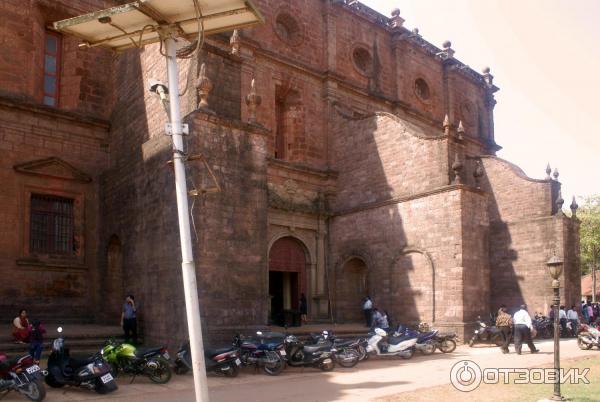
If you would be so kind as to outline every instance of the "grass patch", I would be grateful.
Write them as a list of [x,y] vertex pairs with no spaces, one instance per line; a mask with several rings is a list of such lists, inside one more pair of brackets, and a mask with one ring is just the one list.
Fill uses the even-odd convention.
[[[488,401],[511,402],[535,401],[550,397],[553,392],[553,384],[514,384],[514,376],[511,374],[509,384],[488,384],[482,383],[476,390],[467,393],[458,391],[450,384],[412,391],[377,399],[378,402],[437,402]],[[590,384],[561,384],[561,392],[563,396],[568,398],[573,402],[600,402],[600,357],[590,357],[573,361],[560,362],[562,368],[590,368],[587,378]],[[553,367],[551,365],[544,365],[539,368]]]

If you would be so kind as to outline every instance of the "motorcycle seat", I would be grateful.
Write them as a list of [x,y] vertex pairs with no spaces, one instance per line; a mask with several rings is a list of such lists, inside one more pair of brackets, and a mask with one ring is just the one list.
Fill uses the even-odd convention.
[[351,345],[356,341],[354,340],[340,340],[336,339],[334,343],[335,346],[338,347],[346,347]]
[[71,357],[69,360],[68,366],[69,366],[74,369],[76,369],[84,366],[94,362],[96,358],[92,357]]
[[316,345],[305,345],[303,348],[304,351],[308,353],[314,353],[321,350],[326,350],[330,348],[330,345],[328,344],[318,344]]
[[157,348],[140,348],[136,349],[135,354],[135,356],[139,358],[146,357],[152,355],[159,354],[161,349],[163,348],[159,347]]
[[220,354],[232,351],[234,350],[231,348],[217,348],[215,349],[205,349],[205,357],[211,358]]
[[393,336],[393,335],[388,337],[388,343],[394,345],[396,345],[406,340],[413,338],[412,336],[403,335],[401,336]]

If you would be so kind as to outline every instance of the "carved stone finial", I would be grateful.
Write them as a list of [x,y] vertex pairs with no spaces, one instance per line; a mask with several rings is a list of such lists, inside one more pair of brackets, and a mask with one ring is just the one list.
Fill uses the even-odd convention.
[[564,200],[562,196],[562,192],[563,191],[559,190],[556,202],[557,208],[557,215],[563,215],[563,211],[562,210],[564,202]]
[[257,94],[255,84],[255,79],[253,78],[251,82],[251,89],[249,94],[245,98],[248,109],[249,116],[247,121],[252,124],[257,123],[256,115],[257,107],[261,105],[262,101],[261,96]]
[[390,26],[393,28],[400,28],[404,25],[402,24],[406,21],[400,16],[400,9],[396,8],[394,10],[393,8],[392,13],[391,12],[392,17],[390,21]]
[[452,184],[462,184],[461,174],[462,168],[463,170],[463,165],[459,158],[458,152],[456,153],[455,154],[455,159],[452,165],[452,169],[454,174],[454,179]]
[[452,49],[452,45],[451,41],[448,40],[444,41],[442,45],[444,50],[436,54],[444,60],[448,60],[453,58],[455,53],[456,52]]
[[419,37],[421,36],[419,32],[419,28],[417,28],[415,27],[412,31],[412,32],[411,36],[415,37]]
[[230,39],[231,54],[234,55],[239,55],[240,51],[241,37],[238,30],[234,30],[232,35]]
[[443,124],[444,134],[448,135],[450,132],[451,125],[450,124],[450,120],[448,114],[446,114],[444,118]]
[[198,96],[198,109],[209,109],[208,101],[207,100],[210,93],[213,88],[213,85],[209,78],[206,75],[206,67],[205,63],[202,63],[200,70],[198,81],[196,88]]
[[457,135],[459,140],[463,140],[464,138],[465,130],[461,119],[459,122],[459,125],[457,131]]
[[551,180],[551,176],[552,170],[550,164],[548,163],[545,171],[546,173],[546,180]]
[[572,217],[577,217],[577,211],[579,207],[577,203],[576,198],[577,197],[573,196],[571,206],[570,204],[570,208],[572,212]]
[[482,176],[483,178],[484,172],[481,161],[480,160],[476,160],[476,167],[473,173],[473,175],[475,179],[476,186],[479,190],[481,188],[480,185],[480,180]]
[[553,177],[555,181],[558,181],[559,173],[558,169],[556,168],[555,168],[553,173]]
[[483,78],[487,86],[490,88],[493,86],[493,75],[490,73],[491,71],[490,67],[486,67],[488,66],[484,67],[482,71],[483,75]]

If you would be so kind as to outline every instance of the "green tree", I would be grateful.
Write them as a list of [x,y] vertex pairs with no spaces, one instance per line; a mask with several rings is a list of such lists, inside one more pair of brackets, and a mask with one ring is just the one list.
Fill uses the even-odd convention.
[[597,267],[600,260],[600,195],[593,195],[585,198],[578,212],[578,216],[581,221],[580,232],[580,244],[581,264],[582,274],[588,274],[590,271],[590,264],[595,263]]

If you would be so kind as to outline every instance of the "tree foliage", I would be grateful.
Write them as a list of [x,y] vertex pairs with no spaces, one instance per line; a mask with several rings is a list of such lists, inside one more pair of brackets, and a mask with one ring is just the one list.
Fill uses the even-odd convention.
[[578,216],[581,221],[580,230],[580,244],[581,264],[582,274],[586,274],[590,272],[590,264],[595,263],[598,268],[600,268],[600,195],[595,195],[585,198],[578,212]]

